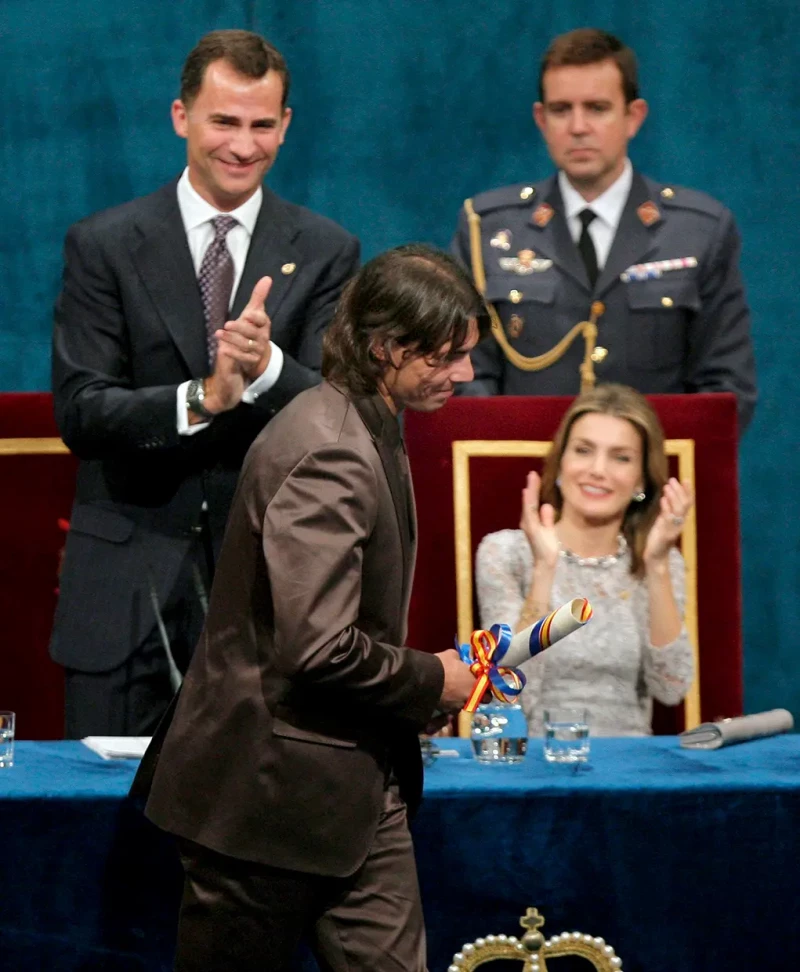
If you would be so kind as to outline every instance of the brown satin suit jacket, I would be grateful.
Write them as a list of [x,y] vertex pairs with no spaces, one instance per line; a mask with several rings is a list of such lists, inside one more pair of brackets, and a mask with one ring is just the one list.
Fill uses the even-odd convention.
[[205,626],[157,760],[146,813],[161,828],[229,856],[310,873],[344,876],[354,871],[365,858],[377,826],[386,780],[393,772],[412,813],[420,798],[422,776],[417,734],[436,708],[443,684],[443,667],[433,656],[403,647],[415,552],[415,515],[407,463],[397,421],[379,397],[352,399],[329,383],[303,392],[262,431],[246,457],[227,527]]

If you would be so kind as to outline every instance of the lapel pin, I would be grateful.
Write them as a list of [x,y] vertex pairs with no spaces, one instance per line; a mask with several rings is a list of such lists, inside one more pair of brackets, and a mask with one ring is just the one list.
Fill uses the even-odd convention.
[[533,222],[540,228],[545,228],[554,215],[554,208],[545,202],[539,205],[533,213],[532,218]]
[[518,338],[522,333],[524,325],[524,321],[522,317],[517,314],[512,314],[509,320],[507,329],[510,338]]
[[296,264],[292,262],[288,262],[281,266],[281,273],[285,275],[289,275],[293,273],[296,268]]
[[490,240],[490,246],[492,247],[501,249],[506,251],[510,249],[512,233],[507,229],[500,229]]
[[534,251],[529,249],[524,249],[518,252],[517,257],[507,257],[499,258],[499,264],[501,269],[523,275],[528,275],[535,272],[542,272],[548,269],[552,266],[552,260],[546,259],[537,259]]
[[645,227],[649,227],[660,219],[660,212],[656,204],[648,200],[640,205],[636,211],[639,218]]

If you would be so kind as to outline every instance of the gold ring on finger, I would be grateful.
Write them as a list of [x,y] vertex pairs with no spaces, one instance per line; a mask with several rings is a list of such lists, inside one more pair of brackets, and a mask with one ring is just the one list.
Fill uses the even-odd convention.
[[248,340],[248,351],[252,351],[255,345],[255,341],[251,338],[249,339]]

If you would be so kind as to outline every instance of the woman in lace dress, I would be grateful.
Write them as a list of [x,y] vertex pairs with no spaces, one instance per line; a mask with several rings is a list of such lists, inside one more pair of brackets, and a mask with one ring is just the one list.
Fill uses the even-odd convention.
[[578,397],[563,418],[540,477],[531,471],[522,494],[521,528],[489,534],[480,542],[476,562],[476,582],[482,628],[504,622],[517,631],[574,597],[587,597],[595,609],[589,624],[522,665],[528,682],[520,698],[533,736],[542,734],[542,709],[562,705],[587,708],[593,735],[649,735],[653,697],[671,706],[683,700],[693,677],[692,651],[683,623],[684,597],[684,562],[675,545],[694,499],[689,484],[668,478],[662,428],[652,408],[640,394],[625,386],[605,385]]

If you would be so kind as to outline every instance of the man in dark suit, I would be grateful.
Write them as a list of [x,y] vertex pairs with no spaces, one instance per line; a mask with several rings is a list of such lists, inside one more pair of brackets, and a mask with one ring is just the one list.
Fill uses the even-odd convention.
[[[534,105],[534,117],[559,172],[553,178],[488,191],[466,202],[453,249],[472,273],[496,315],[496,340],[484,343],[472,357],[477,379],[460,390],[465,395],[554,395],[578,393],[585,352],[598,381],[626,383],[645,393],[733,391],[738,398],[740,430],[752,417],[756,394],[749,314],[739,270],[740,239],[730,211],[703,193],[653,182],[632,169],[626,149],[647,115],[647,103],[639,97],[635,55],[615,37],[594,29],[580,29],[556,38],[544,54],[540,74],[540,100]],[[601,304],[596,343],[587,348],[579,336],[555,361],[540,360],[580,322],[589,318],[592,304]]]
[[432,656],[404,646],[415,552],[416,521],[408,467],[397,416],[404,407],[430,412],[444,405],[458,382],[472,379],[469,352],[489,326],[482,303],[464,272],[448,257],[421,245],[386,252],[366,265],[347,287],[325,342],[322,385],[298,396],[258,437],[245,460],[214,582],[205,629],[189,668],[169,729],[161,729],[143,762],[137,788],[154,773],[146,813],[156,824],[179,837],[185,876],[176,968],[180,972],[284,972],[302,934],[309,933],[321,967],[329,972],[425,972],[424,931],[407,817],[420,801],[422,772],[417,734],[435,712],[461,707],[474,687],[474,677],[452,648]]
[[186,139],[188,164],[182,176],[154,194],[94,215],[70,228],[66,241],[63,286],[56,306],[53,351],[53,393],[58,424],[66,444],[81,460],[51,645],[52,657],[66,668],[66,736],[149,734],[158,722],[189,658],[202,625],[206,595],[242,459],[257,434],[287,402],[319,381],[322,337],[344,283],[358,267],[358,241],[331,221],[280,199],[261,183],[277,155],[290,121],[288,72],[281,54],[259,36],[243,31],[219,31],[205,36],[187,58],[172,115],[176,133]]

